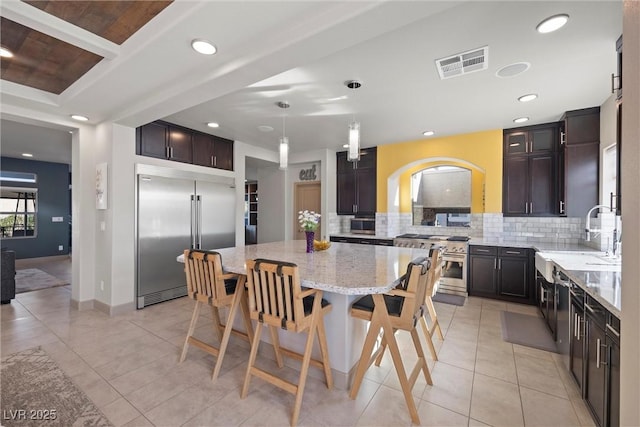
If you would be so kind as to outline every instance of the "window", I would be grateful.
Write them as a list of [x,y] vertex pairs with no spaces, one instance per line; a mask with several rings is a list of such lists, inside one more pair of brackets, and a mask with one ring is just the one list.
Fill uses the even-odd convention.
[[36,233],[37,193],[37,189],[33,188],[9,187],[2,187],[0,190],[1,195],[0,202],[0,229],[2,238],[34,237]]

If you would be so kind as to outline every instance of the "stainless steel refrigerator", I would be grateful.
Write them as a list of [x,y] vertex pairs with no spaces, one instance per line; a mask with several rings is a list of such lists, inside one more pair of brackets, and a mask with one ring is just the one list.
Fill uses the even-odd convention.
[[191,179],[163,177],[146,174],[137,174],[137,307],[142,308],[149,305],[186,295],[186,283],[183,265],[175,260],[185,249],[213,249],[235,246],[235,190],[228,184]]

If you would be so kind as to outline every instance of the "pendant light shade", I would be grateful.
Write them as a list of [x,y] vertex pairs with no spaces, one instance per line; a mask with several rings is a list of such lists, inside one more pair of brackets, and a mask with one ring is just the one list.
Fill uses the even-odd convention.
[[[285,116],[283,113],[283,133],[280,139],[279,150],[279,169],[283,170],[287,168],[288,164],[289,140],[285,133]],[[286,109],[290,107],[289,103],[285,101],[281,101],[276,103],[277,106],[282,109]]]
[[355,121],[349,124],[348,145],[348,161],[358,161],[360,158],[360,123]]
[[279,153],[279,168],[282,169],[286,169],[288,165],[288,153],[289,149],[288,138],[284,136],[280,138]]
[[[348,143],[348,150],[347,157],[348,161],[358,161],[360,158],[360,123],[356,121],[354,116],[354,120],[349,124]],[[362,83],[356,80],[345,81],[345,85],[350,89],[357,89],[361,87]]]

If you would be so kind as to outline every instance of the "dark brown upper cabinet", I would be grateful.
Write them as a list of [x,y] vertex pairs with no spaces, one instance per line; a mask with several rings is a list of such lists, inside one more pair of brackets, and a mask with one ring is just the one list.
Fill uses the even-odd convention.
[[599,169],[600,147],[600,107],[569,111],[564,114],[560,123],[561,145],[559,171],[559,197],[561,210],[559,214],[571,217],[584,217],[590,208],[598,204],[599,198]]
[[233,170],[233,141],[202,133],[194,133],[193,140],[193,164],[228,170]]
[[140,127],[136,129],[136,153],[140,155],[210,167],[233,171],[233,141],[161,121],[156,121]]
[[337,152],[337,213],[340,215],[362,215],[371,216],[375,215],[376,209],[377,149],[375,147],[361,150],[360,161],[352,162],[347,160],[347,152]]
[[558,140],[558,122],[540,125],[510,129],[505,129],[503,133],[504,148],[503,169],[503,215],[508,216],[554,216],[558,214],[558,191],[556,182],[557,174]]

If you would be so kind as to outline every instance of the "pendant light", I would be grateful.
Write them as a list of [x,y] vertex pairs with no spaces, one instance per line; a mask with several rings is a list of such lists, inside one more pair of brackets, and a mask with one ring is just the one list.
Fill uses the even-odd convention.
[[[348,141],[348,152],[347,159],[350,161],[358,161],[360,158],[360,123],[356,121],[354,116],[353,121],[349,124]],[[345,84],[348,88],[353,89],[357,89],[361,87],[361,82],[355,80],[351,80],[346,82]]]
[[[279,150],[279,169],[286,169],[288,165],[288,154],[289,148],[288,139],[285,135],[285,114],[283,114],[283,135],[280,139]],[[290,107],[289,102],[281,101],[276,104],[279,108],[286,109]]]

